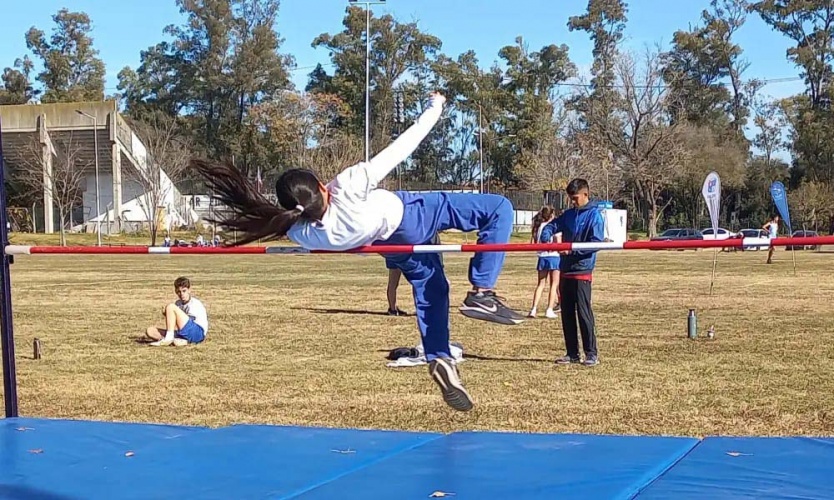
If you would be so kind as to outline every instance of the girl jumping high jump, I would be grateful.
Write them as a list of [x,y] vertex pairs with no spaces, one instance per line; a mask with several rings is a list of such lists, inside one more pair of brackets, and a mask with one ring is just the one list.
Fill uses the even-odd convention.
[[[424,193],[394,192],[376,188],[380,182],[415,150],[441,116],[445,97],[434,92],[429,106],[413,125],[374,158],[347,168],[325,186],[310,170],[292,169],[284,171],[276,182],[277,205],[270,203],[231,165],[194,161],[195,166],[220,199],[231,211],[231,215],[215,222],[245,235],[236,245],[287,236],[304,248],[311,250],[344,251],[367,245],[411,245],[428,244],[438,232],[450,229],[478,232],[478,244],[507,243],[512,230],[513,209],[509,200],[499,195],[437,192]],[[431,376],[441,389],[444,401],[455,410],[468,411],[474,404],[462,384],[449,345],[449,286],[445,276],[439,253],[382,255],[390,265],[400,270],[412,286],[419,328]],[[493,291],[504,261],[504,252],[478,252],[470,260],[469,274],[472,290],[467,293],[460,310],[466,317],[512,325],[522,323],[524,316],[509,308]]]

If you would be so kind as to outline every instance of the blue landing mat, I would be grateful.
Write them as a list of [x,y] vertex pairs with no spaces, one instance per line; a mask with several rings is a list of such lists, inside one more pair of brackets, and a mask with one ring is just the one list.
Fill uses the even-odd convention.
[[630,498],[694,447],[699,441],[693,438],[656,438],[584,435],[561,435],[475,432],[453,434],[356,472],[311,491],[305,498],[338,498],[347,491],[363,499],[426,498],[435,491],[451,493],[458,499],[477,499],[494,498],[507,499],[602,498],[607,499]]
[[137,499],[386,498],[427,498],[436,491],[454,494],[454,500],[472,498],[639,498],[834,498],[834,439],[784,438],[683,438],[471,432],[446,435],[426,433],[249,425],[238,425],[216,429],[177,426],[21,418],[0,420],[0,499],[62,500],[77,499]]
[[9,419],[0,419],[0,499],[54,499],[81,498],[96,485],[86,484],[87,479],[74,473],[79,469],[96,470],[106,473],[108,466],[121,460],[128,460],[125,454],[131,451],[136,453],[156,442],[174,443],[186,436],[207,432],[206,428],[163,425],[21,418]]
[[[26,419],[10,419],[0,433],[3,443],[24,437],[30,439],[27,444],[0,448],[0,498],[87,499],[130,499],[181,498],[217,499],[281,498],[299,494],[318,485],[429,441],[440,438],[441,434],[267,426],[241,425],[197,432],[181,432],[180,428],[169,428],[168,434],[156,435],[157,427],[99,422],[37,421]],[[29,445],[42,448],[43,453],[29,453]],[[34,429],[30,431],[13,431],[24,426]],[[135,452],[129,458],[124,455],[129,450]]]
[[211,499],[288,498],[397,454],[442,437],[438,434],[367,430],[354,430],[248,425],[234,425],[176,443],[157,443],[130,461],[121,461],[109,469],[110,478],[102,478],[104,491],[123,483],[125,476],[129,477],[128,484],[143,489],[123,498],[190,498]]
[[720,499],[724,498],[787,499],[834,499],[834,439],[820,439],[796,437],[778,438],[730,438],[712,437],[706,439],[672,469],[665,474],[639,495],[637,499],[676,499],[699,498]]

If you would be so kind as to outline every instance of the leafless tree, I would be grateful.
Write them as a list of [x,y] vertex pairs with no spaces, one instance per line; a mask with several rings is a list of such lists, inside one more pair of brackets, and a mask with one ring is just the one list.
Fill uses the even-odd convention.
[[159,212],[175,192],[175,184],[182,179],[191,158],[192,144],[181,132],[177,119],[161,112],[155,112],[131,123],[131,127],[146,148],[146,158],[136,158],[139,164],[136,168],[125,169],[126,177],[141,186],[142,191],[139,200],[149,228],[152,246],[156,244],[160,224],[163,222]]
[[[292,166],[313,169],[324,178],[330,178],[344,168],[362,158],[361,148],[358,155],[354,155],[354,146],[357,139],[342,131],[334,124],[350,116],[350,108],[337,96],[324,93],[297,94],[290,92],[281,92],[273,99],[252,107],[247,122],[258,131],[264,131],[272,150],[281,161]],[[330,165],[334,162],[339,162],[333,172]]]
[[650,237],[657,234],[658,219],[670,201],[663,201],[662,194],[676,180],[680,166],[687,153],[680,136],[678,124],[669,119],[670,97],[661,74],[661,62],[658,51],[647,49],[639,58],[632,54],[623,53],[618,56],[614,66],[617,79],[617,104],[610,113],[600,113],[592,106],[587,115],[592,144],[611,151],[614,164],[622,169],[624,180],[634,189],[638,199],[647,204],[649,211],[648,229]]
[[532,146],[522,151],[520,162],[522,179],[526,185],[537,189],[552,190],[564,189],[570,178],[576,175],[577,160],[579,156],[579,146],[572,133],[575,128],[570,115],[566,107],[557,104],[552,120],[540,125],[538,136],[540,140],[535,142]]
[[307,153],[310,163],[309,167],[315,171],[320,178],[330,180],[347,167],[354,164],[362,159],[364,150],[362,139],[348,133],[337,133],[331,135],[321,144],[314,148],[309,149]]
[[[817,230],[820,224],[827,220],[834,215],[834,189],[825,183],[806,180],[796,189],[792,190],[789,194],[789,201],[792,207],[796,212],[804,228]],[[793,229],[797,229],[795,225]]]
[[591,187],[592,195],[610,200],[616,198],[620,193],[622,183],[623,171],[605,141],[601,141],[599,135],[592,132],[578,131],[573,137],[577,154],[573,156],[570,170],[571,178],[580,177],[586,179]]
[[[51,138],[50,142],[42,144],[40,139],[34,137],[25,148],[25,153],[21,155],[18,165],[20,170],[19,181],[38,193],[51,192],[54,206],[58,209],[60,224],[59,230],[61,246],[66,246],[66,230],[69,225],[72,209],[80,204],[85,187],[84,182],[87,174],[93,165],[93,161],[83,155],[83,148],[71,134],[64,138]],[[45,168],[46,160],[51,160],[51,168]],[[43,154],[46,149],[48,157]]]

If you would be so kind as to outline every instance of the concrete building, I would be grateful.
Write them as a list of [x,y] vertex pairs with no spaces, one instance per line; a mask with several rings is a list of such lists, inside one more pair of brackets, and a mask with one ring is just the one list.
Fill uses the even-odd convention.
[[[38,230],[43,226],[48,234],[54,232],[59,222],[53,202],[50,174],[61,150],[71,143],[74,152],[86,167],[82,184],[81,217],[73,220],[70,230],[92,232],[100,225],[102,233],[138,230],[147,223],[150,214],[164,220],[159,229],[165,229],[167,224],[186,224],[194,222],[184,199],[165,173],[164,164],[158,171],[160,177],[156,196],[149,193],[138,179],[139,175],[157,174],[157,169],[148,169],[146,148],[119,113],[116,101],[0,106],[0,126],[6,168],[11,177],[24,165],[40,162],[44,170],[43,208],[43,221],[37,221]],[[96,178],[98,178],[98,210],[96,206]],[[161,203],[149,202],[161,196]]]

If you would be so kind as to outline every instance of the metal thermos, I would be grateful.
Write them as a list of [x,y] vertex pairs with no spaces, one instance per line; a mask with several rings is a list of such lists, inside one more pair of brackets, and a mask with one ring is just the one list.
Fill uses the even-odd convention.
[[695,339],[697,336],[697,319],[694,308],[689,310],[687,323],[688,331],[688,337],[691,339]]

